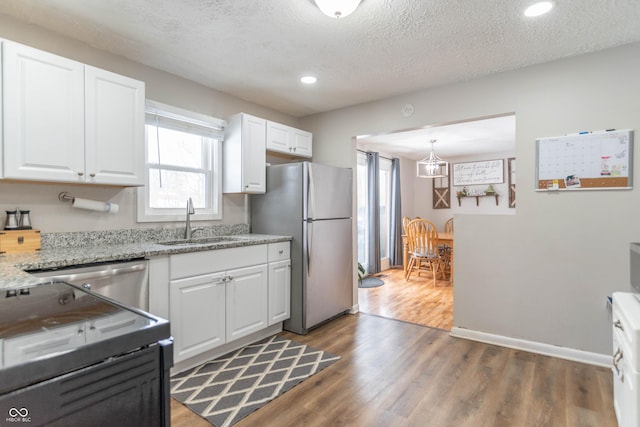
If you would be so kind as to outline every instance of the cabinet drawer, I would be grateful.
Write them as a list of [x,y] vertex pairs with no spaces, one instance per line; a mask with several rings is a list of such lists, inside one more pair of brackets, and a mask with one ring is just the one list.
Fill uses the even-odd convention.
[[267,253],[267,245],[262,245],[246,246],[226,249],[222,249],[171,255],[169,263],[170,275],[170,279],[175,279],[189,277],[255,265],[267,263],[268,258]]
[[268,261],[273,262],[288,259],[290,258],[290,242],[286,242],[270,243],[268,246]]

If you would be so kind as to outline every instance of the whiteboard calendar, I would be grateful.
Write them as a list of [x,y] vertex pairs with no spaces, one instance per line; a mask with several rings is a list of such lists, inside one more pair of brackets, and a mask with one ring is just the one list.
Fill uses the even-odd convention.
[[578,189],[601,188],[630,188],[632,184],[631,176],[633,135],[633,130],[616,130],[537,139],[537,189]]

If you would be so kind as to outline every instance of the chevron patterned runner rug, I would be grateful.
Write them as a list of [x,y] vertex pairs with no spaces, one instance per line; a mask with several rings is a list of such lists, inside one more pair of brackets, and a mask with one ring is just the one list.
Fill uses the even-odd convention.
[[231,426],[246,416],[313,375],[340,359],[340,357],[296,342],[275,336],[245,347],[189,370],[171,377],[171,396],[182,403],[217,427],[226,427]]

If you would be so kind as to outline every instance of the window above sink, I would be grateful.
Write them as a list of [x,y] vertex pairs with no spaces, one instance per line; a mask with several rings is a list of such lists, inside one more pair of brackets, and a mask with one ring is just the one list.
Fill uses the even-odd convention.
[[186,200],[192,197],[196,213],[191,219],[196,220],[222,219],[221,201],[222,197],[221,180],[221,146],[225,121],[152,101],[147,99],[145,121],[145,186],[138,189],[137,222],[167,221],[183,221]]

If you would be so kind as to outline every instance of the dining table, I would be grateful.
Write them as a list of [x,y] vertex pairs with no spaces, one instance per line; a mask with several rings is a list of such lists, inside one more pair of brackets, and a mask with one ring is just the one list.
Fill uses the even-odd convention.
[[438,232],[438,240],[440,244],[447,245],[450,249],[450,268],[449,281],[451,285],[453,283],[454,263],[454,237],[453,232]]
[[[451,285],[453,283],[454,261],[454,232],[438,232],[438,240],[440,244],[447,245],[450,249],[450,268],[449,281]],[[403,252],[403,268],[406,274],[409,258],[408,249],[407,236],[403,234],[402,236]]]

